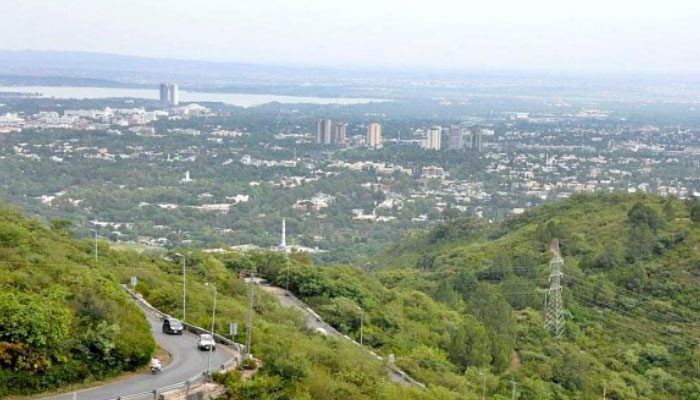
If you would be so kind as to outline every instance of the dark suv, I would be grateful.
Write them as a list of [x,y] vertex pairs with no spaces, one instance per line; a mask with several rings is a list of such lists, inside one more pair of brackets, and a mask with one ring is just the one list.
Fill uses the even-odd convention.
[[168,317],[164,319],[162,327],[162,332],[169,334],[182,334],[184,329],[182,324],[178,319]]

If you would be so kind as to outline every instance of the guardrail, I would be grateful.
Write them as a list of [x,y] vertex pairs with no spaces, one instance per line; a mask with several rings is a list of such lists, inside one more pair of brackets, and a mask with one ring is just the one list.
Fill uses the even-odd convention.
[[[159,394],[179,389],[186,389],[187,391],[208,381],[209,376],[211,372],[223,371],[238,364],[239,358],[235,355],[233,358],[218,366],[211,370],[205,370],[190,378],[185,381],[180,382],[148,391],[123,395],[115,398],[103,399],[106,400],[125,400],[148,399],[157,400]],[[122,288],[144,309],[162,319],[170,316],[154,307],[144,299],[141,295],[130,289],[126,285],[122,284]],[[214,334],[214,340],[236,350],[239,354],[243,354],[245,346],[218,334]],[[192,324],[182,322],[185,329],[196,334],[207,333],[211,333],[210,331]]]
[[[323,320],[321,316],[305,303],[291,292],[281,288],[277,288],[282,291],[285,296],[293,301],[299,307],[310,313],[313,318],[325,325],[330,334],[341,337],[353,343],[359,347],[362,347],[362,345],[350,337],[342,333]],[[391,363],[387,363],[388,368],[395,374],[408,383],[424,389],[427,387],[424,383],[418,381],[396,366]],[[384,358],[368,349],[366,350],[380,361],[385,361]],[[266,285],[273,288],[275,286]]]
[[[136,301],[144,308],[155,314],[162,319],[167,317],[171,317],[170,315],[162,312],[154,307],[144,299],[141,295],[130,289],[125,284],[121,284],[122,288]],[[221,343],[233,348],[239,353],[243,354],[245,347],[243,344],[238,343],[219,334],[214,333],[214,340],[219,343]],[[181,322],[187,331],[197,334],[203,334],[201,333],[211,334],[210,330],[182,321]]]

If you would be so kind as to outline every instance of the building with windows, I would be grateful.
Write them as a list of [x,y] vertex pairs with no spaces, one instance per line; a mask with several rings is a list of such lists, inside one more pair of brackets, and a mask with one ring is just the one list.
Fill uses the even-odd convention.
[[340,144],[345,144],[346,142],[347,123],[341,122],[339,122],[335,124],[334,140],[335,143]]
[[482,150],[482,134],[481,130],[476,130],[471,133],[471,140],[470,147],[472,151],[477,152],[481,152]]
[[179,88],[177,84],[160,83],[159,98],[161,103],[173,106],[179,105]]
[[321,144],[332,144],[332,136],[331,129],[332,121],[329,119],[318,119],[316,125],[316,143]]
[[427,132],[425,140],[423,147],[430,150],[436,150],[436,151],[441,149],[441,144],[442,128],[438,126],[435,126],[430,128]]
[[464,128],[460,125],[453,125],[449,127],[448,136],[448,148],[451,150],[459,150],[457,151],[463,150],[465,146],[464,139]]
[[382,128],[381,124],[377,123],[370,123],[367,129],[367,145],[371,147],[382,147]]

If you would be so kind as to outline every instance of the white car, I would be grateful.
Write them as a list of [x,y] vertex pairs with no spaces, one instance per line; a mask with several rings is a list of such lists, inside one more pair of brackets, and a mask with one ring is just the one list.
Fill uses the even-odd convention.
[[216,344],[214,340],[213,339],[211,334],[200,334],[197,343],[198,348],[201,350],[216,350]]

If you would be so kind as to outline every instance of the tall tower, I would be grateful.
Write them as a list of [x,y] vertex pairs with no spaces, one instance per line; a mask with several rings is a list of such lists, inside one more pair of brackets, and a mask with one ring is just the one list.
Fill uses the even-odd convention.
[[282,222],[281,239],[280,245],[278,246],[278,250],[281,251],[285,252],[289,250],[289,249],[286,244],[286,222],[284,218],[283,218]]
[[382,143],[382,126],[378,123],[370,123],[367,130],[367,145],[371,147],[381,147]]
[[426,138],[424,145],[426,149],[439,151],[441,148],[441,143],[442,129],[440,126],[436,126],[430,128],[427,133]]
[[318,119],[316,126],[316,143],[323,144],[331,144],[332,142],[331,128],[332,122],[330,119]]
[[561,279],[563,275],[562,270],[564,262],[559,249],[559,243],[558,239],[553,239],[550,249],[555,254],[550,262],[550,286],[545,295],[545,329],[549,330],[558,340],[564,332],[564,319],[562,293]]
[[482,148],[482,134],[481,130],[475,130],[471,135],[471,150],[475,152],[481,152]]
[[346,140],[347,123],[342,122],[338,122],[335,126],[335,137],[334,139],[335,143],[340,144],[344,144]]
[[169,97],[169,88],[167,84],[165,83],[161,83],[159,92],[160,94],[160,102],[164,104],[168,104],[170,100]]
[[464,132],[462,125],[453,125],[449,127],[448,146],[449,150],[464,150],[464,138],[463,140]]
[[176,84],[170,84],[169,87],[169,102],[170,104],[175,106],[179,104],[179,86]]

